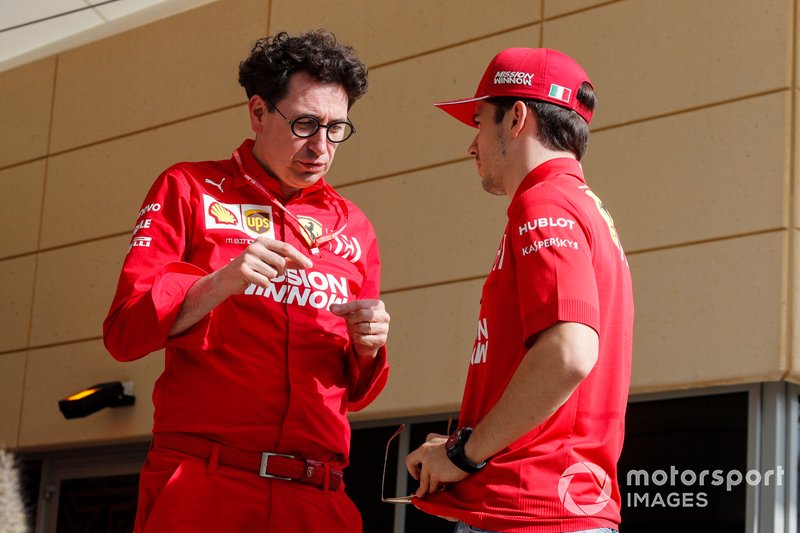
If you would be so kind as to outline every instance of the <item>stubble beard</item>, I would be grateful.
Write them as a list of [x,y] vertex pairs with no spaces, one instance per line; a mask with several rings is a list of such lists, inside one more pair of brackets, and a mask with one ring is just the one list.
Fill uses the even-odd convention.
[[505,195],[505,191],[501,186],[495,179],[490,176],[482,178],[482,187],[484,190],[486,192],[493,195],[501,196]]
[[486,176],[482,176],[482,186],[485,191],[490,194],[500,196],[506,195],[503,185],[501,166],[500,162],[504,160],[507,152],[505,139],[500,129],[497,133],[497,150],[496,157],[493,158],[493,163],[492,168],[486,168]]

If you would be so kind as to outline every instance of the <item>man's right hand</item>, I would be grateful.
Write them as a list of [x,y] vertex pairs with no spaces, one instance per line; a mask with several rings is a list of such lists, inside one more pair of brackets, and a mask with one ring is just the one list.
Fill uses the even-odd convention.
[[287,268],[309,268],[313,266],[309,258],[287,243],[261,236],[227,265],[197,281],[187,292],[177,316],[169,332],[169,336],[178,335],[197,323],[219,304],[230,296],[242,293],[251,283],[267,288],[273,278],[283,275]]
[[309,268],[313,266],[311,260],[293,246],[287,243],[266,237],[259,237],[238,256],[227,265],[219,270],[214,274],[229,295],[240,294],[251,284],[256,284],[266,289],[273,278],[284,275],[287,268]]

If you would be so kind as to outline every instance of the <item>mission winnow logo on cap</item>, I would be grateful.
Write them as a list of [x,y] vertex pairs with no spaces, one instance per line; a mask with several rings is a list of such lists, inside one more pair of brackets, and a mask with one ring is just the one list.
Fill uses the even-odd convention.
[[524,85],[531,86],[534,74],[518,71],[500,71],[495,74],[494,81],[495,85],[507,84]]
[[476,127],[472,119],[478,101],[494,97],[513,97],[545,101],[575,111],[588,123],[591,119],[593,111],[585,106],[574,96],[583,83],[591,84],[587,74],[579,64],[567,55],[557,50],[542,48],[510,48],[502,51],[493,58],[486,70],[474,96],[470,98],[436,103],[435,105],[467,125]]

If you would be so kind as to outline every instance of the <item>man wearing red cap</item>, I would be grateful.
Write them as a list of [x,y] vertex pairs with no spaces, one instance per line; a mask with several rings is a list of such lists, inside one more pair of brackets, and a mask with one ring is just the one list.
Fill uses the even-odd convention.
[[597,100],[587,74],[573,59],[556,50],[516,48],[504,50],[492,60],[473,98],[436,104],[439,108],[479,131],[468,151],[475,159],[486,192],[509,196],[508,223],[482,293],[480,316],[457,430],[449,436],[433,435],[406,458],[406,465],[420,485],[412,500],[422,511],[459,521],[456,531],[548,532],[611,531],[618,529],[621,503],[615,468],[622,448],[632,349],[633,303],[629,266],[609,212],[585,182],[580,161],[587,147],[590,120]]
[[366,407],[384,387],[388,376],[385,346],[390,318],[379,298],[380,264],[375,234],[368,218],[352,203],[342,197],[324,180],[338,146],[356,131],[347,116],[350,106],[367,91],[367,69],[351,48],[341,45],[329,32],[317,31],[294,36],[282,33],[258,40],[239,70],[239,81],[248,95],[248,118],[256,139],[243,141],[228,160],[175,164],[155,181],[141,208],[121,274],[117,292],[104,325],[104,344],[116,359],[127,362],[165,348],[165,369],[155,384],[153,444],[141,474],[135,533],[190,532],[353,533],[361,530],[360,514],[343,490],[343,469],[349,462],[350,428],[346,413]]

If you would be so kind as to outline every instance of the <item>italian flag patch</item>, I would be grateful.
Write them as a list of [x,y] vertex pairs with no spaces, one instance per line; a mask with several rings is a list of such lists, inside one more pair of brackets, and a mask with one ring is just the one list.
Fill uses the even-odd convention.
[[549,95],[551,97],[562,101],[566,103],[569,103],[571,95],[571,90],[565,87],[560,86],[555,84],[551,84]]

